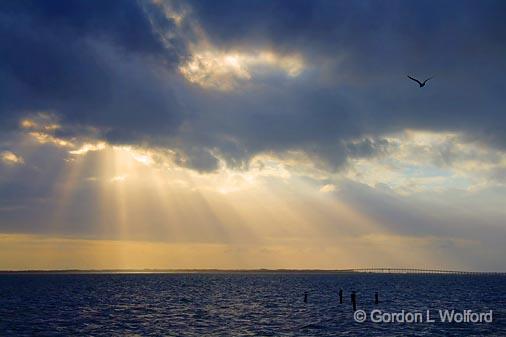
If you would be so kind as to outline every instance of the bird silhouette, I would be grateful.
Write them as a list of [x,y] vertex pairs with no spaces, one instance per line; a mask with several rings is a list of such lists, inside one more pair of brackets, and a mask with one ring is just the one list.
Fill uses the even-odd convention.
[[422,82],[417,79],[412,77],[408,75],[407,77],[412,80],[418,83],[420,88],[425,86],[426,82],[433,78],[434,77],[430,77],[426,79]]

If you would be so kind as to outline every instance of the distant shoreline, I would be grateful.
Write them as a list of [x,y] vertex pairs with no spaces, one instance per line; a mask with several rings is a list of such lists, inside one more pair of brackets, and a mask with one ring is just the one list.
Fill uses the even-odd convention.
[[333,270],[327,269],[73,269],[51,270],[0,270],[0,274],[144,274],[167,274],[190,273],[207,273],[211,274],[228,273],[269,273],[273,274],[277,273],[294,274],[347,274],[351,273],[356,274],[420,274],[443,275],[499,275],[506,276],[506,272],[490,271],[458,271],[434,270],[412,269],[384,268],[377,268],[375,269],[337,269]]
[[0,274],[23,273],[59,273],[63,274],[70,273],[97,273],[101,274],[114,273],[354,273],[357,271],[349,270],[330,270],[308,269],[91,269],[87,270],[73,269],[67,269],[63,270],[0,270]]

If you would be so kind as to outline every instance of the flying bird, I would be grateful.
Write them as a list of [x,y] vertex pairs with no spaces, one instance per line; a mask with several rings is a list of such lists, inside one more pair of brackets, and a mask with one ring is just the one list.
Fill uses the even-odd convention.
[[417,79],[412,77],[408,75],[407,77],[412,80],[418,83],[420,88],[424,86],[425,86],[426,82],[433,78],[434,77],[430,77],[426,79],[422,82]]

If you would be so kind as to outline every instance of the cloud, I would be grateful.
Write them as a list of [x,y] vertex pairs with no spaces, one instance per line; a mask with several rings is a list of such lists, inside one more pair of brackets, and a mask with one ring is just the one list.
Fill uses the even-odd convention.
[[[277,95],[277,100],[270,100],[270,93],[252,91],[259,104],[243,100],[248,106],[238,104],[233,111],[258,110],[256,117],[283,143],[286,130],[293,136],[286,145],[308,149],[316,147],[321,156],[339,164],[336,156],[346,157],[333,146],[341,140],[401,130],[405,128],[460,131],[504,149],[504,135],[496,125],[504,125],[504,116],[500,113],[502,102],[498,89],[503,81],[497,77],[497,69],[505,69],[504,54],[498,47],[506,26],[491,13],[504,12],[506,7],[500,2],[492,1],[481,3],[463,1],[441,9],[437,2],[414,3],[401,1],[385,4],[366,2],[359,4],[299,1],[287,8],[280,1],[251,6],[233,1],[227,1],[212,5],[197,1],[191,3],[193,15],[207,33],[211,42],[221,50],[272,46],[285,53],[298,52],[313,70],[303,81],[261,83]],[[409,73],[437,75],[435,81],[421,91],[412,86],[406,78]],[[235,139],[247,138],[243,131],[239,131]],[[311,131],[311,139],[305,139],[306,128]],[[251,129],[263,135],[259,126]],[[285,99],[284,92],[289,92],[291,96]],[[248,115],[244,113],[240,117],[247,119]],[[335,122],[345,127],[337,128]],[[270,110],[273,105],[277,112]]]
[[276,72],[281,72],[290,77],[296,77],[300,75],[304,68],[304,63],[300,56],[296,55],[279,55],[273,52],[267,51],[237,51],[221,52],[203,47],[201,52],[197,46],[193,52],[191,58],[179,68],[183,76],[189,81],[207,88],[227,91],[239,88],[249,80],[256,79],[269,73]]
[[336,190],[336,186],[332,184],[325,184],[327,185],[323,185],[320,189],[320,191],[325,193],[334,192]]
[[[306,261],[319,260],[322,267],[331,267],[338,259],[356,265],[375,263],[394,265],[425,264],[433,266],[447,265],[467,269],[504,269],[501,258],[504,254],[504,214],[505,188],[496,182],[469,189],[447,186],[443,188],[417,188],[402,183],[392,184],[387,175],[372,182],[349,175],[346,170],[336,174],[319,167],[306,153],[298,151],[255,155],[248,168],[229,169],[221,160],[214,172],[195,173],[194,166],[183,163],[176,153],[150,147],[104,145],[78,155],[69,151],[91,148],[87,139],[74,138],[71,145],[61,146],[56,142],[44,142],[30,134],[30,128],[17,143],[8,143],[13,153],[24,158],[24,164],[3,169],[0,164],[0,232],[93,240],[146,241],[150,244],[179,244],[184,245],[217,244],[244,250],[244,257],[258,266],[283,252],[279,266],[284,266],[300,254],[300,247],[313,258]],[[425,168],[428,163],[451,171],[463,169],[462,160],[473,158],[487,165],[500,165],[501,161],[489,154],[497,153],[489,148],[463,142],[456,134],[410,132],[388,136],[385,140],[353,140],[355,144],[386,144],[378,155],[352,158],[346,169],[357,169],[356,160],[366,161],[372,172],[382,173],[381,166],[388,167],[397,178],[411,178],[420,184],[419,177],[405,172],[402,165]],[[441,153],[451,153],[452,160],[436,160]],[[262,257],[255,255],[260,246],[271,252]],[[475,171],[468,173],[484,180],[486,171],[479,175]],[[444,149],[455,147],[459,151],[440,151],[440,146]],[[346,256],[351,251],[356,258]]]
[[[114,1],[106,3],[81,1],[71,4],[65,1],[29,2],[19,3],[3,3],[0,7],[0,35],[7,48],[0,54],[2,86],[8,90],[2,90],[0,101],[0,116],[4,127],[10,127],[28,111],[49,111],[58,116],[63,124],[94,126],[101,129],[107,139],[131,141],[140,138],[152,131],[169,132],[178,126],[181,111],[171,94],[170,86],[157,75],[163,69],[169,73],[179,63],[179,59],[185,53],[184,49],[168,49],[155,34],[143,8],[135,1]],[[172,28],[173,24],[168,18],[164,26]]]
[[506,170],[506,153],[495,149],[477,141],[471,142],[465,135],[449,132],[439,132],[441,133],[406,130],[406,131],[389,135],[385,135],[385,139],[377,141],[382,144],[381,151],[376,151],[375,156],[350,158],[344,176],[355,181],[374,187],[378,185],[384,185],[401,193],[408,194],[423,190],[440,190],[459,189],[466,190],[481,189],[501,184],[501,175],[497,173]]
[[[225,245],[245,243],[298,257],[311,251],[311,263],[325,254],[319,250],[333,251],[332,260],[361,261],[342,256],[336,247],[362,247],[371,262],[383,252],[407,251],[415,245],[420,252],[450,253],[458,262],[458,257],[473,259],[472,265],[502,266],[506,172],[506,115],[504,111],[506,52],[504,46],[506,5],[503,1],[463,1],[440,4],[437,0],[377,2],[286,1],[252,2],[239,1],[147,0],[77,1],[54,0],[0,2],[0,167],[0,228],[2,232],[110,239],[160,240]],[[436,77],[422,89],[406,78],[406,74]],[[480,252],[471,257],[470,248]],[[415,256],[423,263],[425,254]]]
[[0,153],[0,157],[3,163],[9,165],[20,165],[24,163],[24,162],[23,158],[10,151],[3,151]]
[[[304,152],[316,163],[330,171],[342,169],[350,159],[374,156],[385,150],[384,135],[410,128],[464,134],[468,139],[483,142],[502,150],[505,146],[501,69],[506,69],[505,52],[500,47],[506,27],[496,14],[506,12],[506,6],[501,1],[463,1],[443,7],[433,0],[421,4],[399,1],[383,4],[371,1],[362,3],[296,2],[287,7],[284,2],[275,1],[254,6],[237,1],[221,1],[217,5],[199,1],[114,1],[106,3],[79,1],[71,5],[64,1],[5,3],[0,6],[0,37],[8,47],[0,56],[0,83],[4,89],[0,95],[0,120],[4,129],[32,128],[30,116],[44,110],[58,118],[58,129],[43,131],[65,141],[93,131],[94,140],[118,144],[142,144],[169,149],[179,154],[181,165],[201,171],[217,170],[220,160],[232,167],[247,167],[252,157],[264,153]],[[404,77],[408,75],[436,75],[435,80],[423,89],[416,88]]]
[[102,142],[95,144],[86,143],[79,147],[78,149],[69,151],[70,154],[77,155],[82,155],[87,153],[90,151],[98,151],[104,149],[106,145]]

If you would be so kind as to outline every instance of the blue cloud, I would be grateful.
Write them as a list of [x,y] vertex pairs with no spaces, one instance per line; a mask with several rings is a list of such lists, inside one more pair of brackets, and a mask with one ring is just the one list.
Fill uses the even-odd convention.
[[[175,148],[189,157],[199,170],[213,170],[218,166],[209,151],[221,154],[230,165],[244,165],[253,154],[263,151],[303,150],[335,169],[346,163],[347,157],[359,153],[348,145],[352,140],[375,137],[407,128],[456,131],[499,148],[506,147],[503,74],[506,69],[506,51],[502,46],[506,30],[503,18],[506,6],[502,1],[417,2],[413,1],[376,2],[280,1],[253,3],[241,1],[203,1],[173,2],[174,7],[189,9],[180,28],[158,5],[146,1],[54,1],[5,2],[0,5],[0,37],[4,47],[0,53],[0,119],[3,129],[13,129],[20,117],[31,111],[50,111],[60,116],[68,130],[77,130],[74,126],[91,126],[100,129],[103,138],[116,143],[143,143]],[[194,25],[199,26],[216,49],[266,49],[281,53],[300,53],[310,70],[293,79],[270,77],[252,81],[253,85],[231,93],[213,92],[191,86],[176,70],[190,56],[189,44],[198,39]],[[421,90],[406,79],[406,74],[437,77]]]

